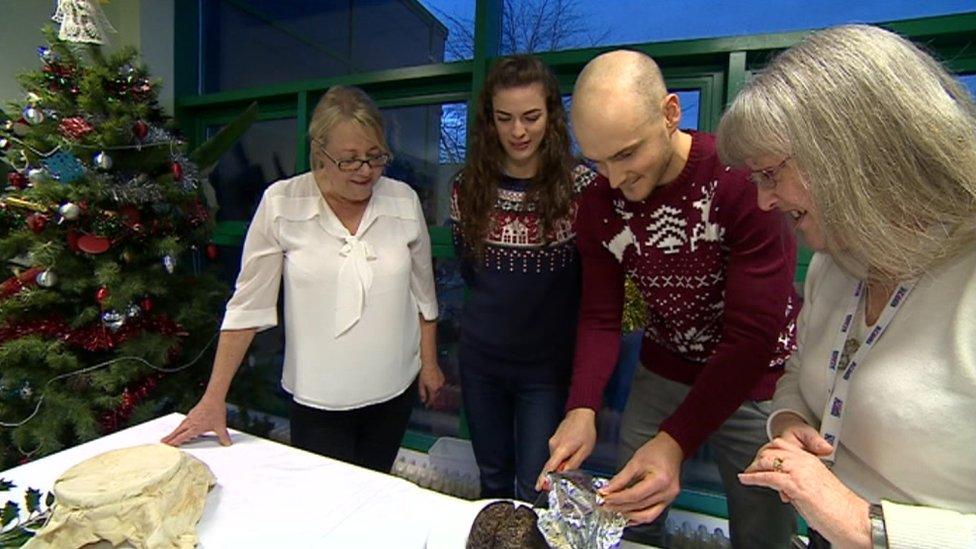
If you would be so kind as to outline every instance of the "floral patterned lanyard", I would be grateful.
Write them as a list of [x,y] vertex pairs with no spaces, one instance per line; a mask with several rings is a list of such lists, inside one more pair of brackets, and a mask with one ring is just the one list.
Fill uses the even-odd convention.
[[839,363],[858,308],[867,283],[859,280],[851,296],[847,312],[844,317],[837,335],[829,359],[828,367],[833,376],[833,382],[821,420],[820,432],[826,441],[832,445],[833,449],[829,455],[823,458],[829,465],[833,464],[842,427],[844,410],[850,384],[850,380],[856,369],[873,346],[881,337],[889,324],[914,287],[914,282],[899,285],[878,320],[856,352],[850,358],[846,366]]

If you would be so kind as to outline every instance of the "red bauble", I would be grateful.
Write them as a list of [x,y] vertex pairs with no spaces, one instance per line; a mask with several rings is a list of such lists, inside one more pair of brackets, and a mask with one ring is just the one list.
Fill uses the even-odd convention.
[[109,297],[110,293],[107,287],[102,286],[96,292],[95,297],[97,301],[101,304]]
[[28,227],[31,230],[36,233],[43,231],[48,221],[48,219],[46,215],[38,213],[33,213],[26,218],[26,223]]
[[148,134],[149,130],[149,125],[145,122],[140,120],[134,123],[132,127],[133,134],[135,135],[137,139],[141,141],[145,139]]
[[183,169],[181,165],[177,162],[173,162],[171,166],[171,170],[172,176],[174,181],[178,181],[182,180],[183,174]]
[[218,249],[216,245],[212,243],[208,243],[206,247],[206,255],[209,259],[213,260],[217,258],[218,254]]
[[107,238],[91,235],[83,235],[77,239],[77,245],[79,249],[87,253],[96,255],[103,253],[109,249],[111,242]]
[[7,180],[9,185],[19,190],[26,188],[28,181],[27,177],[21,172],[14,171],[7,174]]
[[59,125],[59,130],[65,137],[76,140],[79,140],[83,138],[94,130],[93,126],[86,120],[82,117],[72,117],[63,119]]
[[153,307],[154,307],[154,303],[151,297],[147,296],[140,301],[140,305],[143,311],[148,312],[152,311]]

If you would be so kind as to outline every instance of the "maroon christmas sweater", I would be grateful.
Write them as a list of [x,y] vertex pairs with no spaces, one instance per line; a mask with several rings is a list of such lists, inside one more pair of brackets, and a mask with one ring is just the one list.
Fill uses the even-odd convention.
[[676,180],[655,190],[642,202],[629,202],[601,176],[582,195],[577,218],[577,243],[582,258],[583,284],[573,376],[567,409],[585,407],[597,410],[618,358],[625,274],[636,283],[646,304],[647,318],[640,356],[641,364],[662,377],[692,386],[689,394],[660,427],[678,442],[687,458],[746,400],[769,400],[788,356],[795,350],[795,322],[800,303],[793,285],[796,254],[795,238],[779,212],[764,212],[757,207],[757,191],[744,172],[727,168],[718,161],[713,135],[694,132],[688,162]]

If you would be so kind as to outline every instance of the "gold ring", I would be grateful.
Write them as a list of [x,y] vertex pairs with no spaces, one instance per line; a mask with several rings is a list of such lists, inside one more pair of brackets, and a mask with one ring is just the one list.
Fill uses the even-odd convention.
[[779,472],[783,472],[783,459],[779,457],[775,457],[777,458],[774,458],[772,463],[773,469],[774,471]]

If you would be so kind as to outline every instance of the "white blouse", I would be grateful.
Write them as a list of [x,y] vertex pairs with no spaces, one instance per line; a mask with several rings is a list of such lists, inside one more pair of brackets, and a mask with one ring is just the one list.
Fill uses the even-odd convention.
[[280,281],[284,277],[285,356],[282,385],[298,403],[319,409],[346,410],[386,401],[404,392],[419,372],[420,314],[429,321],[438,316],[428,231],[418,197],[405,183],[382,176],[376,183],[356,234],[349,233],[326,203],[310,172],[276,182],[266,189],[249,228],[244,245],[241,268],[233,296],[228,303],[221,330],[266,329],[277,325],[277,300]]

